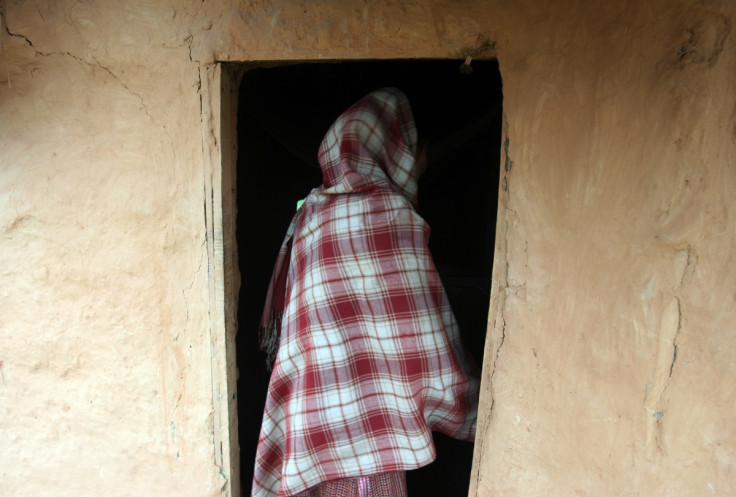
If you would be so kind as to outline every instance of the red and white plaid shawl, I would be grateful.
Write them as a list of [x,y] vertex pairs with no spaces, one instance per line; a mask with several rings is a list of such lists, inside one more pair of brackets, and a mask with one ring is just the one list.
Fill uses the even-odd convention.
[[433,461],[436,455],[430,431],[438,431],[459,439],[473,440],[476,425],[478,384],[465,365],[459,331],[428,248],[429,226],[415,211],[419,171],[415,170],[416,130],[408,100],[401,91],[388,88],[370,93],[341,115],[326,134],[319,151],[324,184],[311,192],[291,223],[273,274],[262,325],[268,329],[265,342],[279,341],[268,392],[257,455],[252,496],[293,496],[328,480],[419,468]]

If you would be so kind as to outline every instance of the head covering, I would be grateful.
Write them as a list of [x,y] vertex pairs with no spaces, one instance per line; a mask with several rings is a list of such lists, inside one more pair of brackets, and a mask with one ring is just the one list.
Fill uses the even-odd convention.
[[391,188],[402,194],[415,206],[417,201],[417,184],[419,172],[415,166],[417,134],[409,102],[405,95],[397,89],[386,88],[372,93],[355,104],[338,118],[328,131],[320,147],[318,156],[323,175],[323,192],[331,194],[359,192],[378,187]]
[[398,89],[386,88],[370,93],[342,114],[327,132],[318,153],[324,184],[310,193],[290,224],[274,271],[262,320],[262,340],[275,354],[258,448],[252,496],[293,496],[328,480],[415,469],[430,463],[436,455],[430,431],[435,430],[459,439],[474,439],[479,382],[468,373],[458,329],[428,248],[429,227],[415,210],[417,194],[416,131],[408,99]]

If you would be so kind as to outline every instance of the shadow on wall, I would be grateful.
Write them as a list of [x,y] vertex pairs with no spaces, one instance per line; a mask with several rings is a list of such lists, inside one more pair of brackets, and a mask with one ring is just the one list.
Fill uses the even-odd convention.
[[[496,61],[473,61],[470,75],[459,70],[462,60],[401,60],[287,65],[246,71],[239,94],[238,128],[239,144],[237,194],[239,267],[243,281],[239,301],[237,350],[239,375],[238,386],[241,471],[244,493],[249,491],[268,378],[263,355],[258,351],[257,329],[273,265],[282,240],[298,201],[322,181],[317,159],[317,149],[325,132],[339,114],[368,92],[381,87],[394,86],[406,93],[412,105],[420,140],[429,142],[428,168],[420,182],[420,213],[433,229],[429,245],[471,354],[478,365],[482,364],[495,233],[501,138],[501,82]],[[439,457],[433,464],[407,474],[410,495],[467,495],[472,457],[472,444],[434,435]]]

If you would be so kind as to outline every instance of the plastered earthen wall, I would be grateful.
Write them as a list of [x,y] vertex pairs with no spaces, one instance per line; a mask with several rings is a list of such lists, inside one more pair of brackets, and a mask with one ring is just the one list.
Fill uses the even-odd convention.
[[216,61],[332,60],[345,58],[498,57],[504,85],[504,139],[495,263],[478,440],[470,494],[474,496],[736,495],[736,310],[736,40],[736,5],[727,1],[478,1],[282,2],[5,0],[2,9],[0,80],[0,495],[92,496],[97,495],[200,496],[229,495],[238,490],[232,354],[233,299],[239,285],[232,237],[233,111],[237,76]]

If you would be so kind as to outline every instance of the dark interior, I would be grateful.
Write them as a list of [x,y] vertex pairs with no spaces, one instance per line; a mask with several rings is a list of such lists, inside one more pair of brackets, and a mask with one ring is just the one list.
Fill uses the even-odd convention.
[[[239,301],[237,341],[240,455],[243,494],[249,494],[255,454],[268,379],[265,361],[257,345],[258,324],[275,258],[298,201],[322,182],[316,152],[323,136],[335,118],[365,94],[380,87],[393,86],[405,91],[411,103],[421,143],[428,142],[428,168],[420,181],[420,213],[431,226],[430,247],[467,345],[478,370],[482,362],[494,245],[501,138],[501,114],[502,96],[500,75],[496,61],[472,61],[470,73],[459,60],[396,60],[329,63],[306,63],[249,69],[244,75],[239,94],[238,126],[239,152],[237,170],[238,256],[242,282]],[[440,495],[459,496],[467,494],[473,449],[472,443],[460,442],[435,433],[438,458],[433,464],[407,474],[409,496]]]

